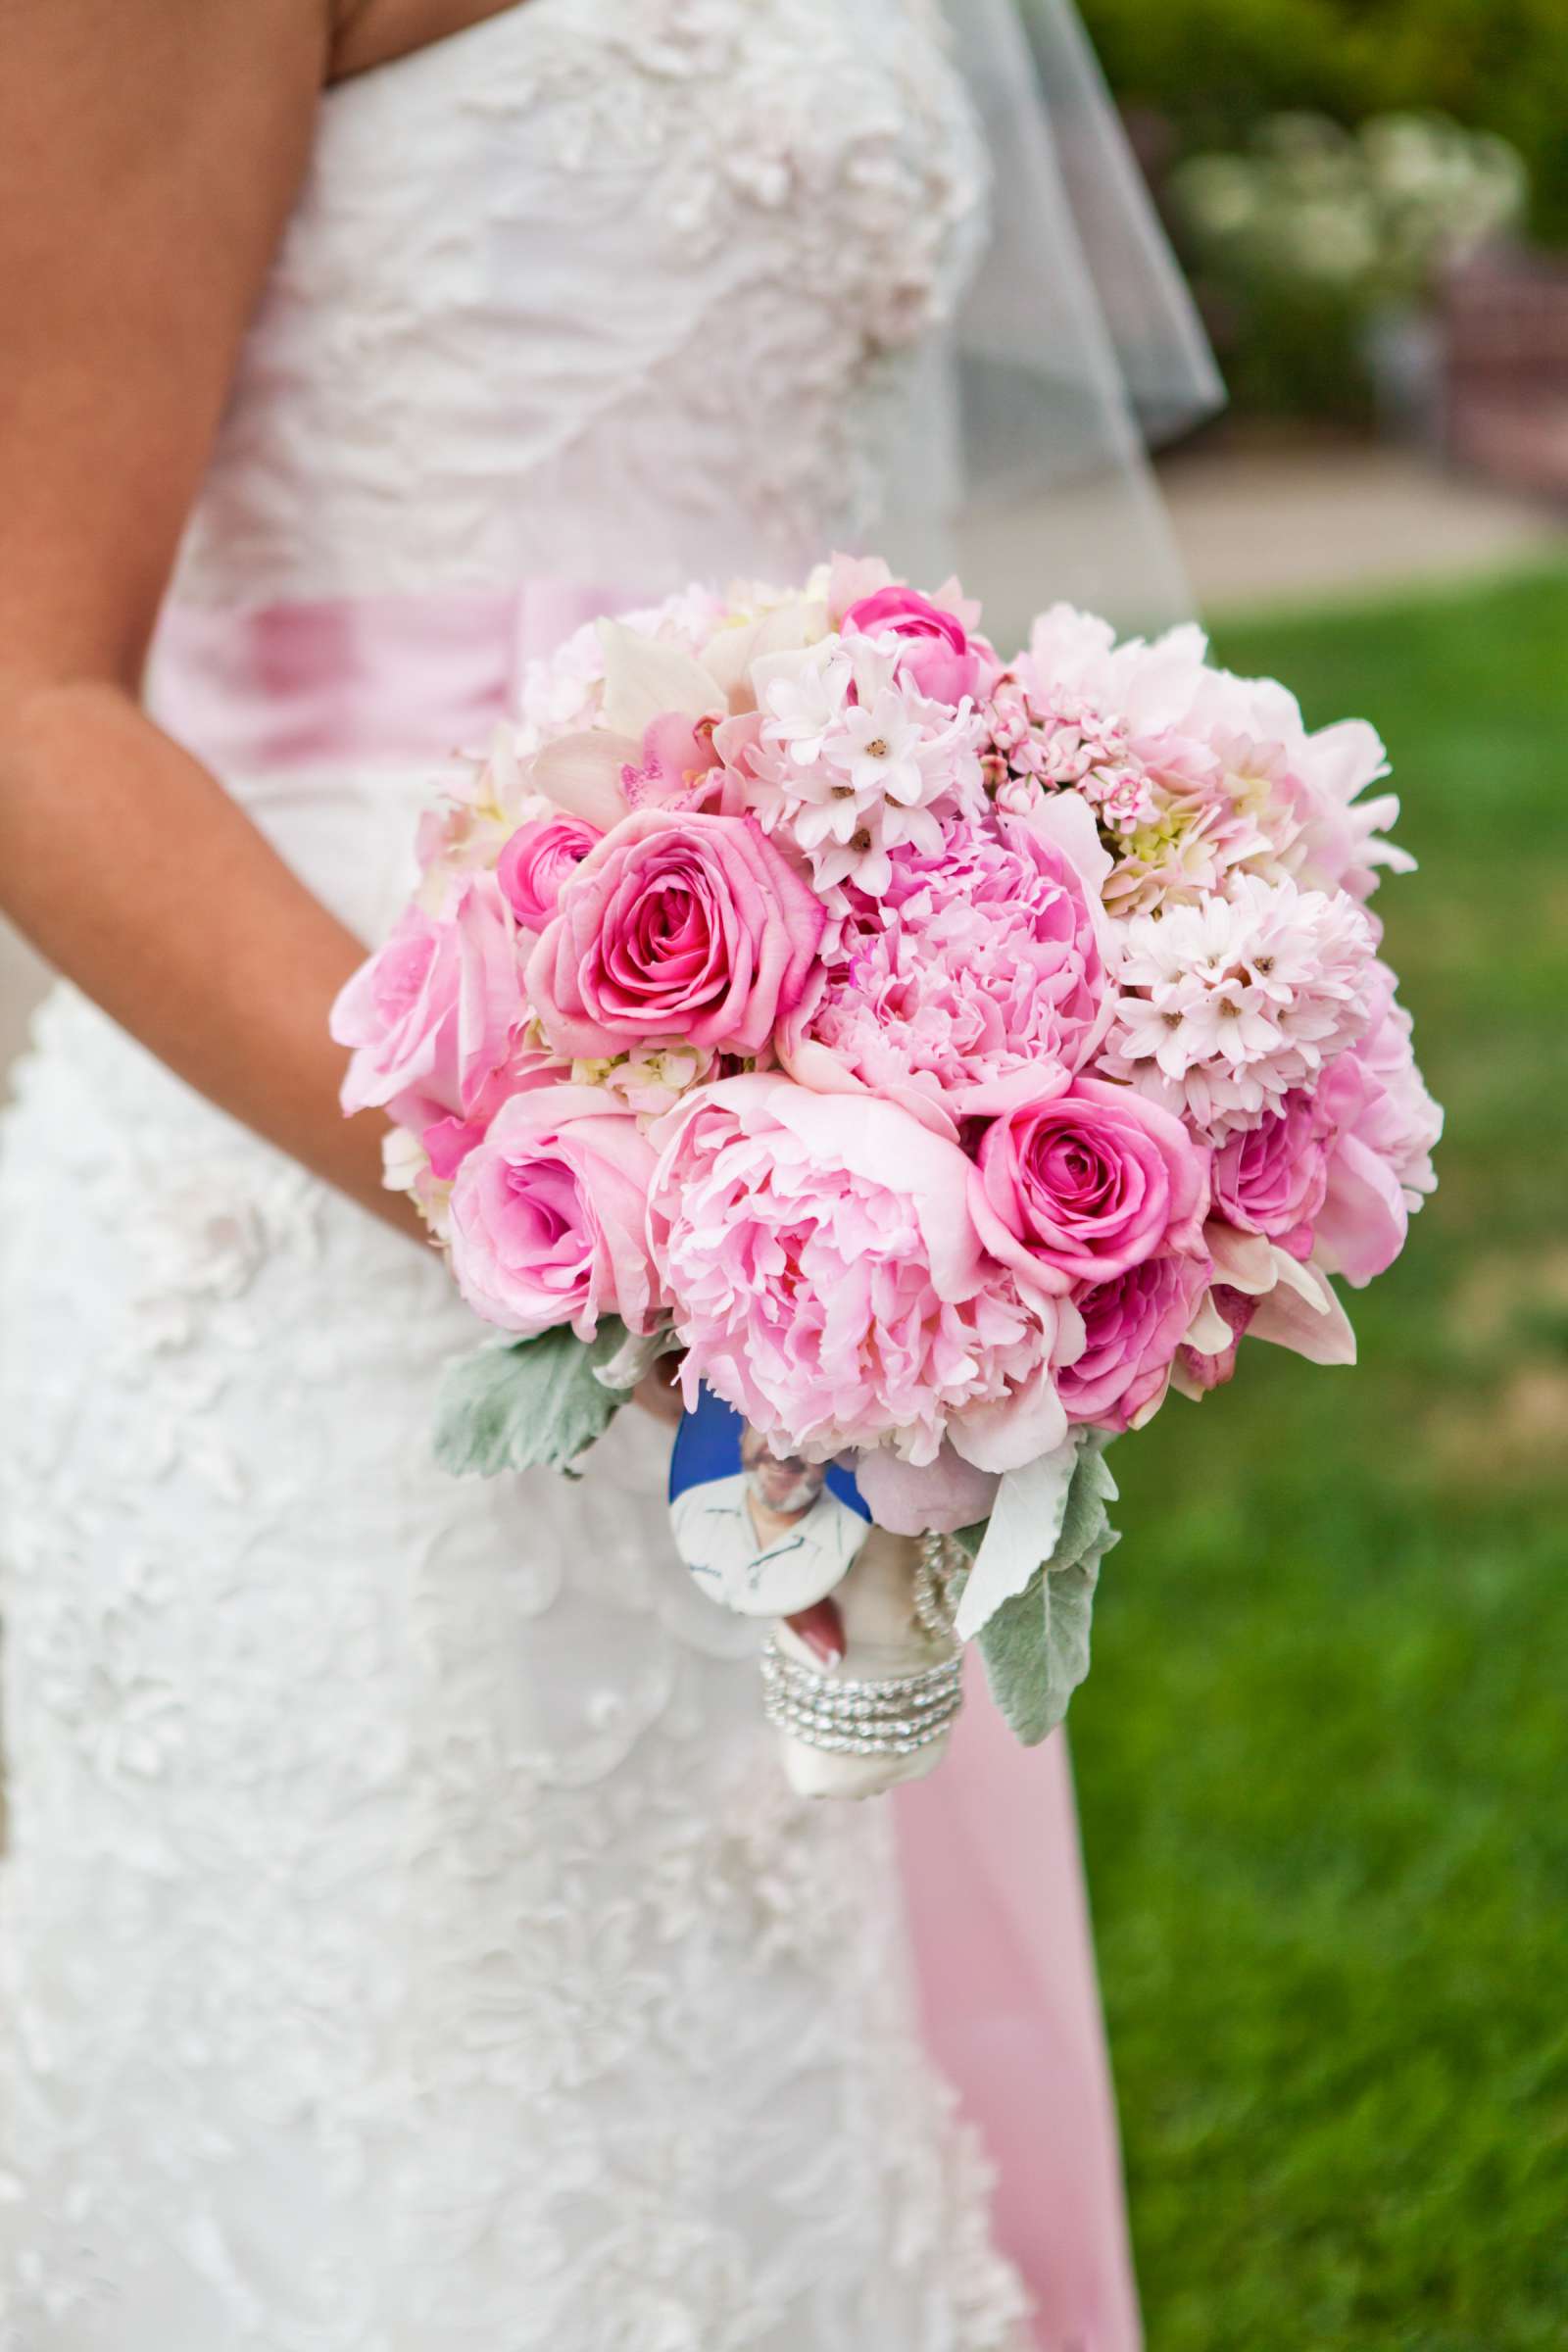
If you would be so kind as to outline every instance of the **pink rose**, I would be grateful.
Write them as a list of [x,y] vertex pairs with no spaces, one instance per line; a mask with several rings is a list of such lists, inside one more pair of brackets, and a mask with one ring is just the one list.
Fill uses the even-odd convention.
[[340,1095],[345,1112],[382,1105],[396,1121],[417,1128],[450,1114],[465,1119],[486,1115],[509,1090],[507,1073],[526,1012],[511,919],[493,876],[478,873],[463,883],[447,915],[434,918],[411,905],[385,945],[364,963],[339,994],[330,1016],[331,1036],[354,1053]]
[[617,1313],[632,1331],[645,1332],[665,1304],[650,1252],[648,1191],[656,1156],[633,1116],[604,1110],[604,1097],[595,1089],[562,1084],[519,1095],[501,1107],[484,1139],[461,1161],[451,1199],[450,1250],[454,1273],[465,1298],[486,1321],[528,1338],[568,1322],[581,1339],[593,1338],[601,1315]]
[[1057,1444],[1066,1427],[1049,1373],[1058,1326],[1052,1302],[1027,1302],[980,1248],[968,1204],[970,1164],[961,1150],[885,1101],[813,1095],[779,1076],[751,1075],[718,1082],[670,1112],[653,1131],[661,1153],[652,1199],[668,1231],[660,1261],[676,1307],[689,1396],[703,1380],[772,1439],[814,1459],[891,1440],[916,1465],[935,1461],[947,1434],[965,1458],[988,1470],[1013,1467]]
[[1077,1359],[1057,1374],[1058,1391],[1069,1421],[1121,1432],[1149,1420],[1164,1397],[1176,1354],[1212,1272],[1207,1258],[1168,1255],[1144,1261],[1111,1280],[1079,1293],[1076,1300],[1085,1328],[1085,1345]]
[[989,668],[995,672],[995,659],[982,641],[972,642],[960,618],[909,588],[894,584],[859,599],[843,614],[842,631],[870,635],[894,635],[903,642],[902,668],[921,694],[954,709],[966,697],[977,698],[986,682]]
[[603,835],[598,827],[579,817],[564,814],[533,819],[519,826],[508,839],[497,866],[497,880],[503,895],[520,923],[529,931],[540,932],[555,913],[562,889]]
[[649,808],[635,811],[613,828],[579,866],[527,965],[527,991],[555,1050],[571,1056],[612,1054],[639,1039],[679,1039],[698,1050],[756,1055],[769,1043],[775,1022],[801,996],[826,918],[821,903],[751,819]]
[[1258,1127],[1229,1137],[1216,1152],[1213,1165],[1213,1195],[1216,1213],[1238,1230],[1266,1235],[1303,1260],[1311,1254],[1314,1223],[1327,1192],[1329,1144],[1337,1122],[1332,1102],[1336,1091],[1327,1081],[1313,1093],[1294,1089],[1283,1098],[1279,1111],[1265,1113]]
[[1078,1282],[1104,1282],[1167,1249],[1200,1253],[1208,1154],[1195,1146],[1179,1119],[1122,1087],[1080,1075],[1066,1093],[1013,1109],[992,1122],[981,1142],[976,1183],[999,1230],[980,1219],[986,1245],[1027,1284],[1063,1293]]

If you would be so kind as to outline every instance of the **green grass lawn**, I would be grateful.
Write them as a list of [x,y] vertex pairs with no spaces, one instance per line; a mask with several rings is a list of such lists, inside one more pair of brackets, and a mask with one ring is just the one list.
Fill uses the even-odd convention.
[[1125,1539],[1101,1583],[1094,1674],[1073,1707],[1073,1730],[1152,2352],[1528,2352],[1568,2343],[1568,572],[1553,572],[1361,612],[1224,627],[1216,651],[1234,668],[1277,673],[1299,691],[1310,721],[1364,712],[1387,737],[1419,875],[1387,882],[1378,902],[1428,1078],[1449,1113],[1440,1182],[1396,1269],[1350,1304],[1362,1347],[1358,1370],[1320,1370],[1254,1343],[1235,1385],[1197,1408],[1175,1398],[1152,1429],[1115,1450]]

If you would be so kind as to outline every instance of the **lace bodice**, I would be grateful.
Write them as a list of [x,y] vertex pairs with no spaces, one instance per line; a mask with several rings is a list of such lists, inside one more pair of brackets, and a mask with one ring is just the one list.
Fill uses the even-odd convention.
[[660,587],[689,576],[800,567],[834,541],[874,531],[908,416],[931,396],[930,371],[984,218],[984,164],[936,0],[522,0],[518,7],[327,92],[307,182],[243,354],[208,482],[179,567],[177,594],[205,605],[252,605],[304,596],[405,592],[557,575]]

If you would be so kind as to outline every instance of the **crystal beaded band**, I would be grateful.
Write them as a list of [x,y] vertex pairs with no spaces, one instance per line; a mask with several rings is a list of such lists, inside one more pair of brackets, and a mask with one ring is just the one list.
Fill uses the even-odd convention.
[[961,1706],[961,1658],[957,1652],[917,1674],[880,1680],[834,1680],[784,1654],[770,1637],[761,1657],[764,1711],[771,1722],[806,1744],[827,1752],[863,1755],[911,1754],[942,1737]]

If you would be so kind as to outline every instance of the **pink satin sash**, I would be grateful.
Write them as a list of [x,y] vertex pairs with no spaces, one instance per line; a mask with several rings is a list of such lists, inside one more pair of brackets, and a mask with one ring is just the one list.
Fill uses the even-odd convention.
[[[951,1754],[929,1779],[900,1791],[895,1801],[903,1874],[929,2046],[998,2169],[997,2234],[1033,2292],[1040,2352],[1137,2352],[1141,2334],[1127,2242],[1118,2144],[1065,1744],[1059,1735],[1034,1752],[1017,1746],[973,1673]],[[414,768],[482,745],[511,704],[523,661],[548,654],[579,623],[636,601],[621,593],[543,580],[513,592],[321,601],[233,612],[176,606],[162,620],[150,671],[150,705],[164,724],[227,781],[326,766]]]

